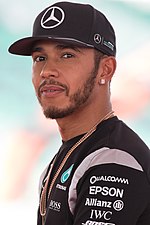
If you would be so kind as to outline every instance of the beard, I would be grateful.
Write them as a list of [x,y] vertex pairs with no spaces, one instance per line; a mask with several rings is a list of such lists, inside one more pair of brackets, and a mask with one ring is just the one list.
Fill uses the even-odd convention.
[[[69,96],[69,91],[67,87],[60,83],[58,84],[62,86],[66,89],[66,96],[70,97],[69,98],[69,102],[70,104],[64,108],[60,108],[55,106],[50,106],[45,109],[43,109],[43,112],[46,118],[55,119],[62,118],[66,117],[70,115],[76,111],[84,105],[88,100],[91,94],[95,84],[95,79],[97,75],[98,67],[96,66],[95,65],[89,76],[85,82],[82,87],[78,88],[78,90],[73,94]],[[53,84],[59,83],[58,82],[52,80],[48,82],[50,83]],[[40,101],[40,97],[38,93],[38,99],[42,107],[42,102]]]

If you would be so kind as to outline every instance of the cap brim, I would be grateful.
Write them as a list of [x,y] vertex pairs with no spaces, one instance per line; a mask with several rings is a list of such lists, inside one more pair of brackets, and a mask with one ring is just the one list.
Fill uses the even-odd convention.
[[36,42],[42,40],[46,40],[49,38],[47,37],[25,37],[27,38],[23,38],[15,42],[9,47],[8,51],[13,54],[28,56],[30,56],[32,52],[33,47],[35,43]]
[[15,42],[9,47],[8,51],[13,54],[26,56],[30,56],[32,53],[32,52],[34,45],[37,41],[48,40],[53,40],[60,41],[66,43],[74,44],[78,46],[85,47],[89,47],[93,48],[95,46],[89,45],[91,44],[84,43],[75,39],[69,38],[48,37],[47,36],[45,37],[31,37],[23,38]]

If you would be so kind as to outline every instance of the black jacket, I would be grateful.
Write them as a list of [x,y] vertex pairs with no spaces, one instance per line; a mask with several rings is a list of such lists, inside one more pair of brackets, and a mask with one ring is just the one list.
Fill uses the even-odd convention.
[[[121,121],[116,116],[99,124],[95,132],[72,153],[59,175],[54,185],[47,203],[47,211],[45,225],[150,225],[150,150],[136,134]],[[79,136],[63,143],[57,155],[57,157],[51,173],[50,183],[61,162],[70,148],[82,137]],[[38,225],[41,225],[41,217],[38,210]],[[47,169],[44,174],[45,178],[49,169]]]

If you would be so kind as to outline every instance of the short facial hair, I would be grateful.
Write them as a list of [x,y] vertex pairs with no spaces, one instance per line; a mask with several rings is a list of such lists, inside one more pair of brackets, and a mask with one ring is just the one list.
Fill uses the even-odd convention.
[[[45,109],[43,109],[43,112],[46,118],[54,119],[63,118],[70,115],[74,112],[76,111],[87,102],[91,94],[95,84],[95,80],[98,71],[100,58],[96,56],[95,57],[95,62],[94,67],[91,72],[89,76],[85,82],[82,87],[78,88],[78,90],[73,94],[69,96],[69,91],[66,85],[60,83],[51,79],[52,80],[47,83],[50,84],[54,84],[62,86],[65,90],[66,91],[66,95],[67,97],[68,95],[70,104],[66,107],[65,108],[61,108],[54,106],[50,106]],[[42,107],[42,103],[40,100],[40,91],[38,93],[38,98],[41,105]],[[40,88],[38,89],[40,90]],[[44,83],[43,84],[44,86]]]

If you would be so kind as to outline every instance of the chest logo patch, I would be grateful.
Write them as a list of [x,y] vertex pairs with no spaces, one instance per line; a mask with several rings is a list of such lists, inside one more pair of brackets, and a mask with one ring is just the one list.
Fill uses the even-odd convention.
[[61,183],[65,183],[68,179],[69,178],[74,165],[73,163],[69,168],[70,169],[68,169],[62,174],[61,179]]

